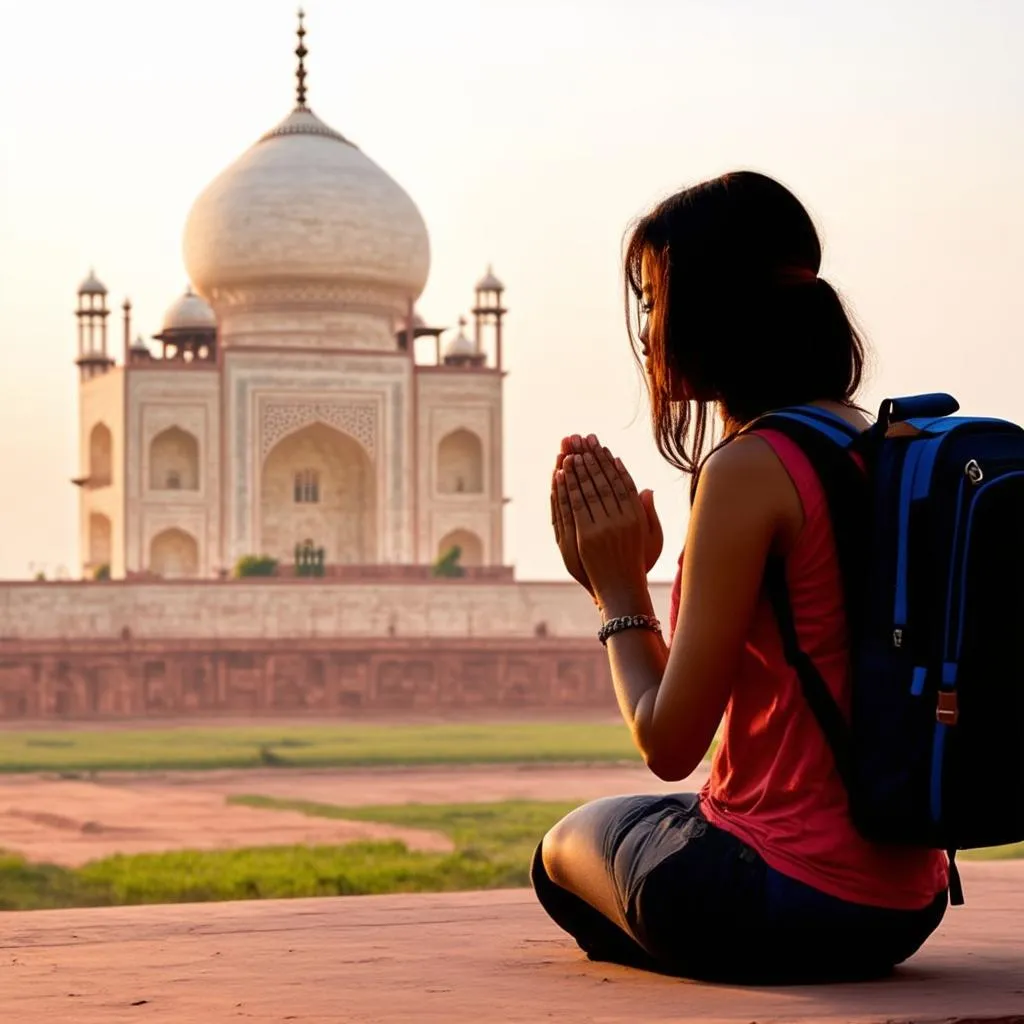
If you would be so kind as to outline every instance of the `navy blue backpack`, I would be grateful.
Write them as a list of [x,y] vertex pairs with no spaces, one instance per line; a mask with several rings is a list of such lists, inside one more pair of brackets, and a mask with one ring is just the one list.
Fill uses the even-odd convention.
[[784,566],[774,560],[765,579],[787,655],[828,741],[847,791],[854,825],[869,841],[943,849],[951,859],[950,902],[964,903],[955,852],[1024,841],[1024,428],[1000,419],[954,416],[960,405],[948,394],[930,394],[884,401],[876,423],[861,433],[838,417],[811,405],[785,409],[763,416],[749,427],[777,429],[798,444],[815,468],[826,494],[843,577],[853,673],[850,719],[843,715],[811,659],[800,648],[789,603]]

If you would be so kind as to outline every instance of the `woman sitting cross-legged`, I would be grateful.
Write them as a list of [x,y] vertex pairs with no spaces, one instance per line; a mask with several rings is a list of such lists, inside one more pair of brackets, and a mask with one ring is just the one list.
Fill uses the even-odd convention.
[[[644,360],[657,448],[670,463],[693,476],[691,516],[673,594],[668,646],[655,617],[645,577],[661,552],[662,534],[649,491],[639,493],[624,466],[592,435],[564,439],[552,481],[552,519],[567,570],[593,595],[606,624],[625,628],[603,630],[619,708],[649,769],[662,780],[684,780],[698,767],[722,725],[709,780],[699,794],[604,798],[575,809],[545,836],[533,860],[533,884],[543,908],[590,957],[690,977],[746,984],[857,979],[883,975],[916,952],[942,920],[947,903],[948,863],[941,851],[876,846],[857,834],[828,744],[788,664],[763,580],[769,558],[784,559],[798,638],[843,708],[849,705],[849,666],[842,581],[825,498],[818,478],[799,448],[778,432],[742,428],[774,408],[812,403],[862,429],[870,425],[853,402],[862,377],[863,347],[835,291],[820,275],[821,247],[812,221],[799,201],[775,180],[744,171],[724,176],[672,196],[639,222],[630,238],[626,260],[627,301],[636,300],[644,317],[635,347]],[[717,417],[723,440],[711,445]]]

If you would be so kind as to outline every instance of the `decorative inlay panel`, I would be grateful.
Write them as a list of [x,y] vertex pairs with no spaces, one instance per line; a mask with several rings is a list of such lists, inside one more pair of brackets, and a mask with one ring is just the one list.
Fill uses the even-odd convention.
[[347,433],[360,442],[372,459],[375,455],[377,428],[377,411],[373,405],[362,405],[319,402],[315,403],[278,403],[265,405],[263,409],[260,456],[262,462],[279,441],[288,435],[312,423],[321,422]]

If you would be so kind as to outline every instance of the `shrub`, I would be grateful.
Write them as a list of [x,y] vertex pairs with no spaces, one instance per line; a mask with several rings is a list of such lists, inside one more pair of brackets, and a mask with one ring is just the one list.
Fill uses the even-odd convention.
[[432,575],[436,577],[449,578],[457,578],[465,575],[465,569],[458,563],[461,556],[461,549],[460,545],[455,545],[446,552],[442,554],[432,566]]
[[278,564],[276,559],[266,555],[247,555],[239,558],[234,567],[234,574],[235,578],[252,577],[267,577],[276,575]]

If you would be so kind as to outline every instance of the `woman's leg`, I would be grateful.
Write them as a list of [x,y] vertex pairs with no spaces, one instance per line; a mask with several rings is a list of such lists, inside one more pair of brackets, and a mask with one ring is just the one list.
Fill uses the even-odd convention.
[[[695,796],[634,796],[602,798],[574,810],[547,833],[534,860],[534,888],[542,905],[556,923],[572,935],[591,958],[656,969],[654,959],[640,945],[631,926],[631,903],[644,874],[672,848],[671,826],[666,831],[666,816],[679,823],[694,815],[698,804]],[[661,842],[650,841],[656,829]]]
[[636,823],[642,820],[649,807],[658,801],[658,797],[610,797],[592,801],[572,811],[546,834],[541,845],[544,866],[548,876],[558,886],[571,892],[624,930],[627,926],[615,876],[615,857],[623,838]]
[[574,938],[581,949],[592,960],[609,962],[652,970],[655,966],[647,954],[626,932],[575,894],[556,885],[549,877],[544,867],[541,843],[534,853],[531,869],[531,881],[539,902],[550,918],[561,928]]

